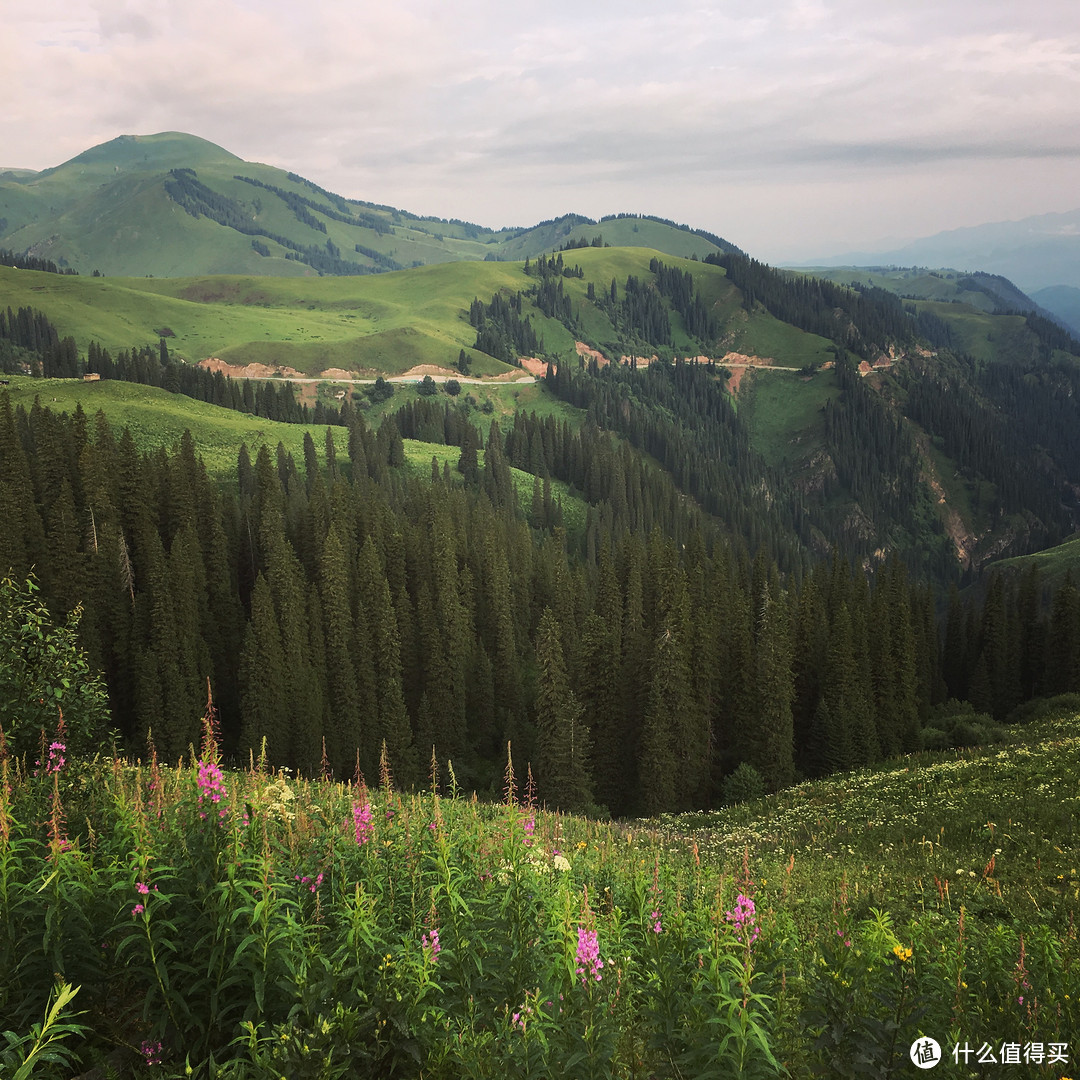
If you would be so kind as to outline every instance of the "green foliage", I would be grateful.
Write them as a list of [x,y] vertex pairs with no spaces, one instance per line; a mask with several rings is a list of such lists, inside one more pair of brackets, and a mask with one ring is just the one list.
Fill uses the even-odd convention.
[[750,764],[742,761],[729,776],[725,777],[723,785],[723,797],[725,803],[733,804],[751,801],[763,797],[766,793],[765,784],[757,770]]
[[[517,1075],[798,1078],[908,1075],[907,1049],[919,1034],[935,1034],[946,1051],[966,1037],[1065,1043],[1077,1023],[1075,831],[1053,825],[1077,762],[1076,715],[1029,722],[1010,751],[912,757],[888,767],[812,784],[702,820],[684,817],[617,825],[455,797],[419,796],[250,771],[219,771],[213,726],[205,726],[201,755],[178,768],[70,761],[65,792],[0,764],[0,935],[7,978],[0,990],[1,1059],[9,1071],[40,1062],[39,1076],[69,1075],[118,1047],[165,1078],[201,1071],[222,1077],[492,1077]],[[76,986],[95,1023],[77,1026],[65,1015]],[[75,799],[93,834],[69,838],[62,818],[74,817]],[[1024,1065],[999,1067],[1006,1080],[1031,1076]],[[50,971],[63,971],[67,986],[50,994]]]
[[71,1022],[68,1008],[80,989],[65,983],[55,988],[55,1000],[51,995],[44,1020],[33,1025],[29,1033],[20,1037],[14,1032],[5,1030],[2,1034],[8,1045],[0,1051],[0,1063],[12,1080],[29,1080],[36,1072],[40,1075],[40,1066],[51,1066],[56,1069],[70,1069],[74,1051],[60,1044],[70,1036],[83,1036],[88,1025]]
[[86,755],[100,749],[108,733],[108,701],[102,680],[91,672],[85,652],[79,647],[77,634],[82,608],[75,608],[60,627],[54,625],[34,577],[19,584],[10,577],[0,578],[0,714],[9,748],[17,755],[34,755],[47,733],[51,735],[63,717],[64,741],[68,753]]

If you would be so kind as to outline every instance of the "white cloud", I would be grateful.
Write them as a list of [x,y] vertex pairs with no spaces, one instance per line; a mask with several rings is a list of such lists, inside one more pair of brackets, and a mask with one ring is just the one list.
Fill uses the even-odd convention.
[[[0,120],[0,164],[42,168],[119,134],[187,129],[245,156],[296,169],[346,194],[496,225],[579,209],[596,214],[634,208],[680,218],[773,252],[799,242],[827,244],[828,230],[842,227],[845,201],[858,200],[847,219],[867,237],[897,230],[912,236],[940,226],[938,208],[957,215],[1017,216],[1028,211],[1035,192],[1067,209],[1080,174],[1080,21],[1071,0],[1050,0],[1021,7],[1010,0],[899,0],[887,5],[854,0],[762,0],[749,12],[732,0],[675,0],[662,9],[653,3],[555,0],[526,13],[489,0],[409,0],[393,5],[337,0],[95,0],[83,7],[64,0],[6,0],[0,59],[6,101]],[[981,173],[993,194],[970,197]]]

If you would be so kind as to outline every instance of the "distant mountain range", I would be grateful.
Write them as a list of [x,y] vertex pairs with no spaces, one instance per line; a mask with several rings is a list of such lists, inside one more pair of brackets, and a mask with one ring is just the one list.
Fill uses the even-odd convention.
[[978,270],[1007,277],[1038,303],[1080,333],[1080,208],[1069,212],[1044,214],[1015,221],[991,223],[948,231],[914,241],[894,250],[869,252],[852,252],[816,260],[811,265],[825,267],[885,265],[948,268],[964,271]]
[[570,244],[649,247],[687,258],[738,250],[719,236],[664,220],[636,215],[613,215],[598,222],[573,213],[525,228],[491,229],[462,221],[423,217],[385,205],[343,198],[294,173],[245,161],[213,143],[188,134],[169,132],[146,136],[124,135],[95,147],[54,168],[36,172],[14,168],[0,173],[0,247],[54,262],[60,267],[115,276],[180,276],[233,273],[269,275],[365,274],[442,262],[470,260],[520,260]]

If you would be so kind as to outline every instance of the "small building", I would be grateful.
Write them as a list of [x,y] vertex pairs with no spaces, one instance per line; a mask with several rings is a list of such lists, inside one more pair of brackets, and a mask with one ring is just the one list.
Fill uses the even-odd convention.
[[99,381],[101,377],[99,373],[88,373],[83,375],[83,381],[88,382],[95,381]]

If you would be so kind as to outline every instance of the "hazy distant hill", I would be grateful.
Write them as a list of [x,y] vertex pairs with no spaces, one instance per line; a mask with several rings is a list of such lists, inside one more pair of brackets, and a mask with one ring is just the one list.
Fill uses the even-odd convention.
[[[948,231],[917,240],[891,251],[853,252],[814,261],[814,265],[826,266],[891,264],[896,266],[951,267],[967,271],[979,270],[1008,277],[1028,293],[1057,285],[1080,287],[1080,213],[1079,209],[1068,212],[1044,214],[1016,221],[991,223]],[[1052,304],[1039,301],[1052,310]]]
[[1070,328],[1076,336],[1080,337],[1080,288],[1069,285],[1055,285],[1033,292],[1032,297],[1040,306],[1049,311]]
[[176,276],[231,273],[268,275],[365,274],[448,261],[524,259],[571,243],[647,247],[672,255],[699,257],[736,249],[718,236],[652,218],[621,214],[597,222],[575,214],[529,227],[494,230],[463,221],[421,217],[393,207],[343,198],[293,173],[240,159],[221,147],[191,135],[171,132],[148,136],[120,136],[41,173],[12,169],[0,174],[0,247],[50,260],[85,274]]

